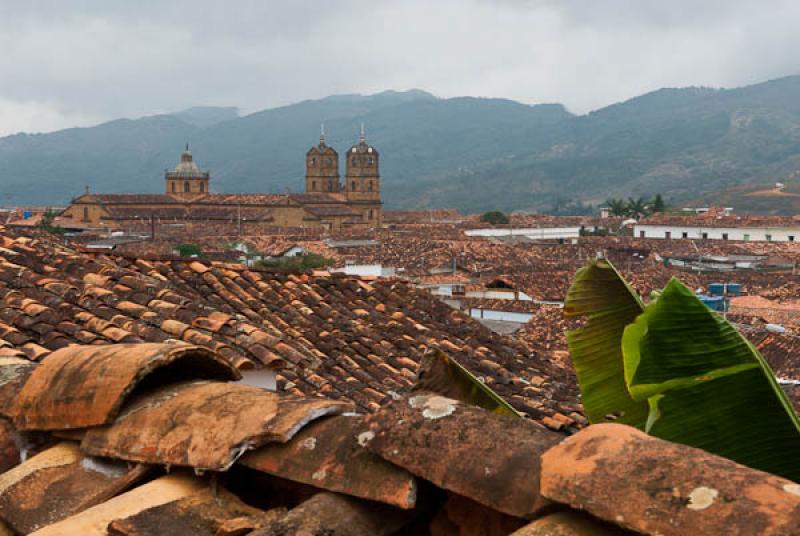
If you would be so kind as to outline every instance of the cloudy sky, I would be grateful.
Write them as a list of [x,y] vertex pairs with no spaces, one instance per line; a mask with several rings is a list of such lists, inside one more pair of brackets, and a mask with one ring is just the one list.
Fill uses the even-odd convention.
[[800,73],[800,3],[796,0],[595,0],[245,0],[137,1],[0,0],[0,134],[94,124],[108,119],[174,111],[195,105],[237,105],[244,113],[336,93],[371,93],[389,89],[422,88],[444,97],[463,95],[506,97],[529,103],[562,102],[573,112],[581,113],[661,87],[696,85],[730,87]]

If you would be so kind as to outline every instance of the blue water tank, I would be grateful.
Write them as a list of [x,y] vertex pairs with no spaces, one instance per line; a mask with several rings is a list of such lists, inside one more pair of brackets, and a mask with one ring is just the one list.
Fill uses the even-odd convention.
[[724,291],[724,285],[721,283],[712,283],[710,284],[709,285],[709,293],[713,296],[719,296],[723,295]]
[[723,312],[725,309],[725,299],[720,296],[715,296],[697,295],[698,299],[703,303],[710,309],[714,311]]
[[737,283],[728,283],[727,286],[727,295],[732,296],[740,296],[741,294],[741,285]]
[[23,219],[28,219],[32,216],[32,212],[27,210],[25,211],[23,211]]

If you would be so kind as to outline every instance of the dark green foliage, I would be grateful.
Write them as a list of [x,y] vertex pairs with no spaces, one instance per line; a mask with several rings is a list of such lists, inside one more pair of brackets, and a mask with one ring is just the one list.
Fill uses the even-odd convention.
[[334,260],[312,253],[307,253],[302,255],[267,259],[256,262],[256,267],[276,269],[288,272],[295,273],[324,268],[334,264]]
[[666,209],[666,205],[661,194],[659,192],[653,199],[650,204],[650,209],[652,213],[663,213]]
[[485,213],[480,217],[480,221],[485,223],[489,223],[493,225],[499,225],[508,224],[510,220],[505,214],[499,211],[490,211]]
[[188,243],[184,243],[182,244],[178,244],[175,249],[180,257],[188,258],[191,257],[199,257],[203,254],[199,245]]
[[54,219],[58,214],[57,212],[49,209],[44,213],[40,222],[36,226],[37,228],[45,231],[51,234],[58,235],[63,235],[67,232],[63,227],[53,224]]

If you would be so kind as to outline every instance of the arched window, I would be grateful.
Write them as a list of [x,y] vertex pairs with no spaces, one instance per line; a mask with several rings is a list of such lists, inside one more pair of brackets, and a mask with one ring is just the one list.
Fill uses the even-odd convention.
[[354,156],[351,161],[352,165],[357,165],[357,158]]
[[372,220],[374,216],[374,214],[373,209],[370,209],[369,212],[369,219]]
[[185,193],[189,193],[190,191],[190,184],[187,180],[185,183],[184,181],[184,191]]
[[315,165],[316,161],[314,157],[312,157],[310,161],[310,163],[312,166]]
[[199,190],[202,194],[205,190],[205,184],[201,182],[199,185]]
[[333,191],[333,182],[334,181],[330,180],[328,182],[328,191],[331,192]]
[[371,192],[373,191],[373,182],[371,181],[369,181],[368,186],[368,191]]
[[311,190],[314,191],[316,190],[316,181],[314,181],[316,180],[312,181]]
[[357,182],[353,181],[351,183],[351,191],[355,191],[356,189],[356,183]]
[[171,182],[171,189],[172,193],[176,193],[176,184],[175,182]]
[[374,163],[374,159],[373,157],[369,157],[369,165],[373,165]]
[[83,207],[83,219],[84,221],[88,221],[89,219],[89,211],[88,207]]

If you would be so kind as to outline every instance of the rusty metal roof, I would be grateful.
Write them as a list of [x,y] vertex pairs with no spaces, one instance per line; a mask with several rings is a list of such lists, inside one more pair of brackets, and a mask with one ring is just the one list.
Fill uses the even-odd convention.
[[322,419],[307,426],[286,444],[269,444],[244,456],[241,461],[242,465],[280,477],[320,488],[397,506],[405,509],[412,508],[416,505],[417,487],[415,479],[408,472],[386,462],[363,448],[360,443],[370,435],[363,416],[335,416]]
[[352,404],[324,399],[303,399],[235,383],[205,382],[194,382],[163,387],[140,397],[124,408],[121,414],[112,425],[88,430],[81,444],[83,450],[93,455],[114,457],[127,460],[166,465],[191,466],[199,469],[226,470],[245,452],[270,442],[286,442],[307,423],[322,416],[353,411]]
[[21,430],[47,430],[81,428],[106,424],[113,420],[127,395],[149,375],[160,370],[176,377],[191,378],[211,378],[223,380],[236,380],[242,378],[237,370],[219,356],[202,347],[182,344],[152,344],[124,344],[100,346],[68,346],[49,355],[30,375],[9,412],[16,427]]
[[552,446],[561,441],[564,437],[527,420],[504,416],[494,416],[479,408],[434,394],[418,394],[391,403],[369,418],[371,435],[363,437],[367,448],[388,461],[443,488],[467,497],[501,512],[524,518],[532,517],[548,503],[539,494],[540,455]]

